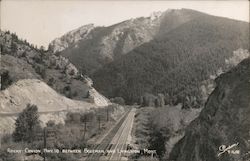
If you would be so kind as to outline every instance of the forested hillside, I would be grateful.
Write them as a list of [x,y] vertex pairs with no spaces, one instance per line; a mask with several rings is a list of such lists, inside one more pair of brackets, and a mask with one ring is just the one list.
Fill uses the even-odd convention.
[[[0,72],[1,76],[1,90],[5,89],[19,80],[24,79],[40,79],[46,83],[56,91],[64,95],[69,98],[80,100],[89,100],[89,97],[94,97],[91,99],[104,99],[97,91],[92,88],[93,83],[91,79],[87,77],[80,74],[77,69],[68,59],[61,56],[56,55],[50,51],[47,51],[42,47],[39,49],[25,40],[21,40],[17,35],[8,31],[0,31],[1,63],[1,68]],[[107,104],[107,99],[104,103]]]
[[193,100],[193,104],[200,104],[200,87],[201,81],[208,79],[210,75],[215,74],[219,68],[226,71],[226,65],[225,60],[233,56],[233,51],[240,48],[249,49],[249,23],[207,15],[203,15],[185,23],[175,29],[163,34],[158,38],[144,44],[130,52],[126,55],[107,65],[93,74],[94,86],[105,95],[109,97],[119,96],[124,97],[127,103],[137,102],[141,96],[146,92],[155,94],[160,93],[171,96],[169,103],[184,103],[188,100]]
[[158,36],[164,34],[189,21],[204,14],[193,10],[185,9],[178,10],[170,9],[165,12],[157,12],[153,13],[148,17],[141,17],[124,21],[114,25],[105,27],[101,26],[94,27],[93,25],[86,25],[81,27],[66,34],[59,38],[58,38],[51,42],[50,47],[53,51],[64,56],[70,60],[82,73],[86,74],[91,74],[102,67],[104,65],[113,61],[126,54],[135,48],[141,45],[146,42],[148,42]]

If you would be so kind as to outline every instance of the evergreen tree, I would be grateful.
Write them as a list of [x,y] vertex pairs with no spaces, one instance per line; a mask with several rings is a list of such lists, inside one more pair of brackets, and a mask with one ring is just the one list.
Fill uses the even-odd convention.
[[0,78],[1,78],[0,82],[1,80],[0,85],[1,83],[0,87],[1,85],[1,90],[3,90],[7,88],[7,87],[11,85],[12,81],[11,77],[10,79],[9,71],[7,70],[2,69],[1,71],[0,69],[0,73],[1,77]]
[[40,127],[39,120],[38,109],[36,105],[34,105],[28,104],[26,108],[20,113],[15,123],[16,127],[14,132],[13,135],[14,141],[19,142],[17,141],[21,141],[32,142],[35,137],[35,133],[40,130],[41,130],[41,125]]
[[11,41],[11,50],[12,52],[16,52],[18,48],[15,42]]

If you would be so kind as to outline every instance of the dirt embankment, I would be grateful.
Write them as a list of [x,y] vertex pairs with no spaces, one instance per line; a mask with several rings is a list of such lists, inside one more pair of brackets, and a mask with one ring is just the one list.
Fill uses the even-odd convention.
[[97,108],[101,107],[94,104],[82,101],[72,100],[63,96],[59,94],[51,88],[45,83],[39,80],[35,79],[23,79],[25,80],[20,80],[12,85],[8,88],[0,92],[0,127],[1,131],[13,131],[15,119],[18,113],[22,111],[29,103],[32,104],[37,105],[38,110],[41,115],[40,119],[44,123],[51,119],[57,122],[62,122],[64,119],[67,111],[83,111],[81,112],[87,111],[92,108]]

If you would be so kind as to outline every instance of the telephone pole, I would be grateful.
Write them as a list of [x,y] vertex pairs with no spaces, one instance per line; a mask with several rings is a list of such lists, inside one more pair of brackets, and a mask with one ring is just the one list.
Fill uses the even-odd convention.
[[109,120],[109,111],[107,107],[107,123]]
[[2,133],[0,133],[0,150],[1,148],[1,143],[2,137]]
[[[43,137],[44,139],[43,138],[44,142],[44,150],[46,147],[46,138],[47,134],[46,127],[44,127]],[[44,156],[43,160],[46,161],[46,156],[44,151],[44,155],[43,158]]]
[[87,120],[85,118],[84,125],[84,139],[85,139],[87,127]]
[[0,132],[0,150],[2,146],[2,139],[6,132],[4,129],[3,132]]
[[101,116],[99,114],[97,120],[98,118],[99,127],[99,131],[101,128]]

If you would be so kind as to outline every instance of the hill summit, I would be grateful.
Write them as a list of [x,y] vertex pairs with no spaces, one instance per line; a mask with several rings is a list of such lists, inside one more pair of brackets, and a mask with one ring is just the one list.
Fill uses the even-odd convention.
[[79,28],[74,30],[67,33],[61,37],[54,40],[50,43],[50,47],[54,52],[58,52],[62,55],[69,59],[78,69],[84,73],[90,74],[99,69],[104,65],[115,60],[131,51],[135,48],[161,35],[166,33],[191,20],[204,14],[193,10],[185,9],[178,10],[170,9],[165,12],[156,12],[152,13],[150,17],[141,17],[128,20],[109,26],[105,27],[89,25],[85,25]]

